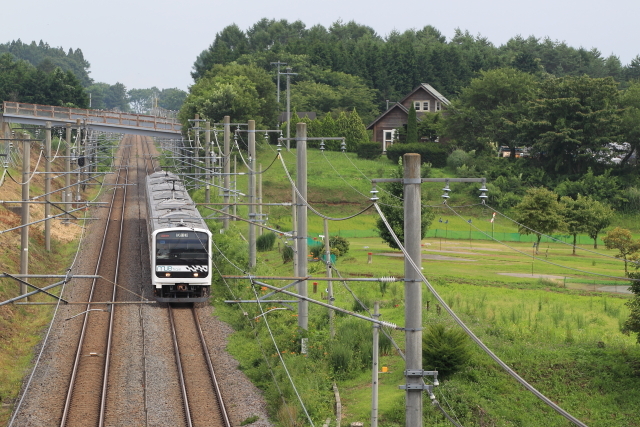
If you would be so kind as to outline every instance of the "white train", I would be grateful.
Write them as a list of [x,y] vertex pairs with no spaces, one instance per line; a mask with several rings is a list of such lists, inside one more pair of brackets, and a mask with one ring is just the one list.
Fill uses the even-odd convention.
[[147,223],[152,281],[156,300],[160,302],[203,302],[208,300],[210,292],[212,264],[211,257],[211,233],[194,204],[179,177],[171,172],[162,171],[146,176],[146,190],[148,219]]

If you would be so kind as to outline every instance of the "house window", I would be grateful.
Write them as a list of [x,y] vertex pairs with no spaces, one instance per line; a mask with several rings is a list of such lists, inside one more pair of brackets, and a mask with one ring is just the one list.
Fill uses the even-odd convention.
[[422,103],[419,101],[415,101],[414,104],[414,109],[417,111],[421,111]]
[[382,146],[383,152],[386,152],[387,147],[391,146],[393,143],[395,136],[395,130],[383,130],[383,139]]
[[435,111],[439,111],[441,110],[441,106],[440,101],[435,101]]
[[429,105],[429,101],[423,101],[422,103],[422,107],[423,111],[428,111],[430,110]]

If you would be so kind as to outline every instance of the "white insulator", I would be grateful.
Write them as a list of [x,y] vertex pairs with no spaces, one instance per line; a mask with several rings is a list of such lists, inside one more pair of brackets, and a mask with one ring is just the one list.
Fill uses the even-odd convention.
[[383,327],[384,326],[394,329],[397,329],[397,325],[395,323],[383,321],[380,321],[380,323]]
[[380,283],[381,282],[384,283],[389,283],[398,281],[397,278],[393,277],[382,277],[378,279]]

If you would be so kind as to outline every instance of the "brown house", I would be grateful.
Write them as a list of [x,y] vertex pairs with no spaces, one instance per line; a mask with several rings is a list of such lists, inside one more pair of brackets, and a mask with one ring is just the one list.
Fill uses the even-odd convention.
[[400,101],[392,106],[372,122],[366,129],[373,129],[373,141],[381,144],[384,152],[392,144],[395,138],[395,130],[407,124],[408,118],[408,112],[411,105],[413,104],[419,121],[423,114],[431,112],[436,112],[444,110],[451,103],[447,99],[429,84],[422,83]]

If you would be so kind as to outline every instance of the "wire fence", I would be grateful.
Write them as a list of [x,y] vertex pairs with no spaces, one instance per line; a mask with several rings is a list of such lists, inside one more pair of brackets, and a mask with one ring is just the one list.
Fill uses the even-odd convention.
[[[537,242],[537,235],[533,234],[528,235],[519,233],[495,232],[488,231],[486,235],[478,231],[465,231],[441,229],[429,229],[424,238],[438,238],[456,240],[483,240],[490,241],[494,239],[501,241],[530,243]],[[356,238],[379,237],[378,229],[367,229],[365,230],[338,230],[330,233],[347,238]],[[569,235],[553,235],[552,238],[543,236],[540,243],[558,243],[551,238],[573,245],[573,236]],[[593,245],[594,241],[589,236],[583,235],[577,235],[576,245]],[[599,246],[604,246],[604,242],[598,237],[597,242]]]
[[[491,240],[495,239],[500,241],[517,242],[537,242],[537,234],[528,234],[500,232],[493,232],[489,231],[485,234],[479,231],[466,231],[439,229],[430,229],[424,238],[444,238],[454,240]],[[540,243],[553,243],[557,240],[573,245],[573,235],[552,235],[551,237],[543,236]],[[583,235],[577,235],[576,245],[593,245],[594,241],[589,236]],[[597,245],[604,245],[604,242],[598,237]]]

